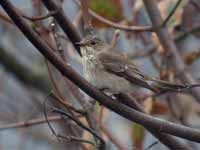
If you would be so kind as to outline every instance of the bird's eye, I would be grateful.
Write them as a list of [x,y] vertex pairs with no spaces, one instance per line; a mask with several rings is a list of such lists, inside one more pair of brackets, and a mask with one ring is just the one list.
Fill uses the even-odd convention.
[[95,41],[91,41],[91,45],[95,45],[97,43]]

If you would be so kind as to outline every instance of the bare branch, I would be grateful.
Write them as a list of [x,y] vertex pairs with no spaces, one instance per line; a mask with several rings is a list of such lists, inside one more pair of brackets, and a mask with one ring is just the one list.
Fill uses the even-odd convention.
[[76,137],[72,136],[65,136],[58,134],[57,133],[57,137],[60,138],[67,140],[67,142],[73,142],[71,141],[84,143],[91,144],[93,146],[94,146],[96,145],[92,142],[91,141]]
[[154,142],[146,148],[145,149],[145,150],[149,150],[153,147],[158,144],[158,141],[156,141]]
[[[177,74],[180,74],[181,80],[184,82],[188,82],[189,84],[193,84],[197,82],[195,80],[190,73],[186,72],[184,72],[185,68],[185,65],[171,37],[165,28],[164,27],[162,28],[158,28],[156,31],[156,33],[161,44],[163,48],[167,51],[170,56],[170,58],[172,58],[170,62],[174,67]],[[153,26],[155,27],[159,26],[163,22],[155,0],[143,0],[148,13],[151,20]],[[191,89],[191,91],[196,100],[200,102],[200,93],[198,89],[197,88],[195,89]]]
[[49,12],[48,14],[41,16],[36,16],[30,17],[24,14],[22,14],[23,17],[29,20],[34,21],[43,20],[53,16],[54,15],[59,11],[51,11],[53,12]]
[[88,11],[88,0],[80,0],[81,3],[82,13],[83,18],[84,22],[84,29],[86,29],[92,26],[91,23],[91,18]]
[[72,120],[79,126],[85,130],[89,132],[100,140],[101,143],[99,149],[100,149],[104,150],[105,148],[105,142],[96,132],[91,129],[87,127],[82,123],[80,121],[73,117],[69,114],[63,111],[58,109],[54,109],[53,112],[57,113],[63,116],[65,116]]
[[175,38],[175,41],[176,43],[181,41],[187,37],[189,35],[195,33],[200,32],[200,26],[196,27],[195,27],[187,31]]
[[77,50],[80,55],[81,55],[80,48],[74,43],[80,42],[81,38],[80,36],[73,25],[69,20],[65,14],[64,15],[63,9],[58,7],[52,0],[43,0],[44,5],[45,5],[50,12],[58,10],[58,11],[54,16],[54,17],[63,30],[69,38],[74,46]]
[[[191,150],[191,149],[188,145],[181,142],[176,138],[170,135],[163,133],[162,133],[158,130],[153,129],[148,127],[145,128],[158,139],[158,140],[169,148],[171,149],[175,149],[179,150],[177,149],[186,150]],[[141,112],[145,113],[145,111],[143,107],[137,102],[137,100],[132,97],[129,96],[124,94],[120,94],[119,96],[118,94],[118,100],[122,103],[128,106],[129,107],[130,107]]]
[[7,0],[1,0],[0,3],[9,16],[11,17],[13,21],[24,34],[41,53],[60,71],[62,75],[66,76],[68,78],[78,86],[89,95],[100,102],[102,104],[124,117],[130,120],[140,124],[147,128],[151,128],[157,131],[174,135],[174,136],[178,136],[186,139],[198,142],[200,142],[200,131],[196,129],[194,129],[173,123],[158,119],[155,118],[137,111],[125,105],[121,104],[120,104],[111,98],[105,95],[96,88],[90,84],[73,70],[71,67],[61,60],[59,56],[55,55],[55,54],[49,46],[34,32],[17,12],[10,2]]
[[[179,5],[182,0],[178,0],[178,1],[175,6],[165,20],[160,24],[156,26],[130,26],[122,25],[118,23],[113,22],[107,19],[102,16],[98,15],[98,14],[91,10],[89,10],[90,15],[101,22],[114,28],[123,30],[133,32],[133,31],[136,32],[142,32],[146,31],[153,32],[157,30],[158,28],[162,28],[162,27],[166,26],[166,25],[175,12]],[[75,2],[79,5],[80,5],[78,1],[76,0]]]
[[[0,131],[6,130],[9,129],[18,128],[22,128],[31,126],[41,124],[46,123],[46,119],[44,117],[42,118],[33,119],[25,121],[21,121],[14,123],[3,125],[0,126]],[[55,116],[47,116],[48,120],[52,122],[54,121],[58,121],[62,119],[62,117],[58,115],[53,115]]]
[[183,0],[177,0],[176,4],[172,10],[167,17],[163,22],[161,26],[164,27],[166,26],[168,22],[175,12],[182,1]]

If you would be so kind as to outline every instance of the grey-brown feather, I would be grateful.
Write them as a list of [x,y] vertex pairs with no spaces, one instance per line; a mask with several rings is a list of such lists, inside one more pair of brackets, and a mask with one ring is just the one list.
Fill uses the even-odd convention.
[[[98,58],[99,53],[92,53],[88,58],[88,55],[86,56],[83,55],[83,70],[85,78],[91,83],[100,89],[109,89],[108,91],[112,93],[121,93],[119,92],[127,93],[132,92],[138,87],[132,84],[127,80],[126,79],[115,74],[106,70],[105,68],[106,66],[106,62],[104,65],[101,61],[99,57]],[[111,64],[112,69],[119,71],[120,67],[119,66],[121,65],[112,64],[116,66],[112,66]],[[82,51],[88,50],[92,47],[85,47],[80,49],[82,49]]]
[[80,42],[82,43],[81,50],[83,57],[83,70],[85,78],[91,83],[100,89],[109,89],[110,92],[115,93],[125,93],[132,92],[139,87],[147,88],[155,92],[170,91],[179,91],[182,89],[186,89],[195,87],[200,85],[196,84],[197,85],[186,85],[174,84],[166,81],[154,79],[143,75],[140,71],[131,60],[130,60],[124,55],[115,49],[111,47],[99,38],[98,36],[90,34],[88,31],[89,34]]
[[133,84],[142,87],[147,88],[153,91],[155,91],[155,89],[149,85],[145,78],[145,77],[135,65],[133,62],[128,59],[127,58],[126,56],[121,53],[110,50],[108,54],[107,51],[103,51],[99,52],[98,57],[99,60],[103,66],[105,70],[106,70],[109,72],[124,78],[125,79],[126,79]]

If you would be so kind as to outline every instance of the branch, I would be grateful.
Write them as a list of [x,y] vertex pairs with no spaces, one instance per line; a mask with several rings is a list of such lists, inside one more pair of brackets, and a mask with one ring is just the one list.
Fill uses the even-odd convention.
[[[159,130],[151,129],[153,128],[146,127],[147,130],[157,138],[158,138],[160,142],[167,146],[168,148],[173,149],[189,150],[191,149],[188,145],[181,142],[176,138],[170,135],[159,132]],[[118,94],[118,100],[122,103],[132,108],[141,112],[145,113],[145,111],[143,107],[138,103],[137,104],[137,100],[136,100],[132,97],[128,96],[124,94],[120,94],[119,96]]]
[[63,9],[57,6],[53,0],[42,0],[44,4],[50,12],[58,11],[57,12],[57,13],[53,15],[57,22],[61,27],[66,34],[69,38],[76,49],[78,52],[80,56],[81,54],[80,49],[81,48],[74,43],[80,42],[81,38],[77,31],[73,25],[69,20],[65,14],[64,13]]
[[93,17],[101,22],[114,28],[123,30],[133,32],[133,31],[136,32],[142,32],[146,31],[153,32],[153,30],[151,26],[130,26],[124,25],[117,23],[111,21],[99,15],[91,10],[89,10],[89,12]]
[[182,1],[183,0],[177,0],[177,2],[173,9],[172,10],[167,17],[163,22],[161,26],[164,27],[166,26],[168,22],[175,12]]
[[52,94],[50,96],[56,100],[61,104],[67,108],[69,110],[71,110],[82,115],[85,115],[87,113],[83,110],[81,110],[77,109],[69,103],[68,102],[68,101],[63,99],[57,95],[53,92],[49,93]]
[[[34,119],[26,121],[22,121],[14,123],[3,125],[0,126],[0,131],[6,130],[8,129],[19,128],[28,127],[34,125],[43,124],[41,123],[46,123],[46,119],[44,118],[36,118],[38,119]],[[48,120],[51,121],[57,121],[62,119],[62,117],[58,115],[53,115],[55,116],[48,116]]]
[[150,56],[155,53],[157,52],[157,48],[159,47],[153,44],[152,44],[145,46],[145,47],[144,51],[143,49],[140,50],[127,52],[126,55],[129,59],[134,59],[146,57]]
[[100,140],[101,143],[99,148],[101,149],[99,150],[104,150],[105,148],[105,141],[97,134],[99,133],[97,133],[93,130],[87,127],[81,122],[75,118],[73,117],[69,114],[63,111],[58,109],[54,109],[53,112],[57,113],[63,116],[65,116],[72,120],[79,126],[85,130],[89,132]]
[[137,111],[125,105],[121,104],[118,102],[107,96],[101,92],[96,88],[89,83],[73,70],[71,67],[61,60],[61,58],[55,54],[51,48],[46,44],[46,42],[41,39],[39,35],[36,34],[17,12],[11,3],[7,0],[1,0],[0,3],[3,8],[12,19],[18,27],[32,44],[59,70],[61,74],[69,79],[78,86],[90,96],[96,100],[100,103],[105,106],[124,117],[128,119],[144,126],[145,127],[151,128],[160,132],[162,132],[174,135],[174,136],[178,136],[189,140],[197,142],[200,142],[200,131],[196,129],[194,129],[173,123],[147,115]]
[[51,86],[47,79],[45,75],[43,75],[37,74],[24,65],[19,62],[16,57],[6,51],[5,49],[1,48],[0,49],[0,62],[5,68],[5,69],[13,74],[22,82],[28,85],[32,85],[31,86],[44,92],[48,92],[50,90]]
[[[174,67],[176,72],[176,74],[180,74],[180,77],[183,82],[186,82],[190,84],[194,84],[196,82],[195,80],[190,73],[186,72],[184,72],[185,68],[185,65],[170,35],[164,27],[162,28],[158,28],[156,31],[156,33],[161,44],[164,50],[165,49],[171,57],[171,63]],[[159,26],[163,22],[155,0],[143,0],[144,3],[150,18],[153,26],[155,27]],[[197,88],[195,89],[191,89],[192,95],[196,98],[199,103],[200,101],[200,93],[198,89]]]
[[88,0],[80,0],[81,3],[82,13],[84,24],[84,29],[86,29],[92,26],[91,23],[91,18],[88,11]]
[[149,150],[153,147],[158,144],[158,141],[156,141],[154,142],[146,148],[145,149],[145,150]]
[[[122,25],[118,23],[113,22],[107,19],[102,16],[99,15],[90,9],[89,10],[89,14],[93,17],[101,22],[114,28],[123,30],[127,31],[131,31],[140,32],[148,31],[152,32],[153,31],[151,26],[130,26]],[[80,6],[80,3],[76,0],[75,1],[78,6]]]
[[31,21],[35,21],[47,19],[47,18],[51,17],[57,13],[57,11],[51,11],[53,12],[49,12],[48,14],[41,16],[36,16],[30,17],[24,14],[22,14],[23,17]]
[[195,27],[189,30],[175,38],[175,41],[176,43],[181,41],[185,39],[188,35],[195,33],[200,32],[200,26],[196,26],[198,27]]
[[[107,19],[102,16],[99,15],[90,9],[89,10],[89,14],[93,17],[101,22],[114,28],[123,30],[133,32],[133,31],[136,32],[145,32],[143,31],[153,32],[159,28],[161,28],[165,26],[166,26],[166,25],[172,16],[175,12],[179,5],[182,0],[178,0],[178,1],[175,6],[167,17],[162,23],[155,27],[153,26],[130,26],[122,25],[118,23],[113,22]],[[74,2],[80,6],[79,2],[77,0]],[[82,3],[82,0],[81,1]]]
[[57,133],[56,137],[61,138],[67,140],[68,143],[70,141],[71,142],[75,141],[73,142],[78,142],[85,143],[89,144],[95,147],[95,143],[91,142],[91,141],[76,137],[72,136],[65,136],[58,134]]

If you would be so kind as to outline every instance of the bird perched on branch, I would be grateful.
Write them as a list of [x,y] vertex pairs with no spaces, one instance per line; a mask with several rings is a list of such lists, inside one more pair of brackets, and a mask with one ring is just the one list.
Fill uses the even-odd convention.
[[81,47],[81,51],[83,58],[82,57],[83,63],[83,70],[85,78],[91,83],[99,89],[108,91],[115,94],[122,93],[129,93],[134,91],[140,87],[146,88],[152,91],[157,93],[161,92],[174,91],[181,92],[190,89],[194,87],[200,86],[200,84],[186,85],[176,84],[161,80],[149,77],[143,74],[135,65],[135,64],[124,55],[99,38],[99,37],[92,28],[88,28],[85,32],[85,36],[81,42],[75,43]]

